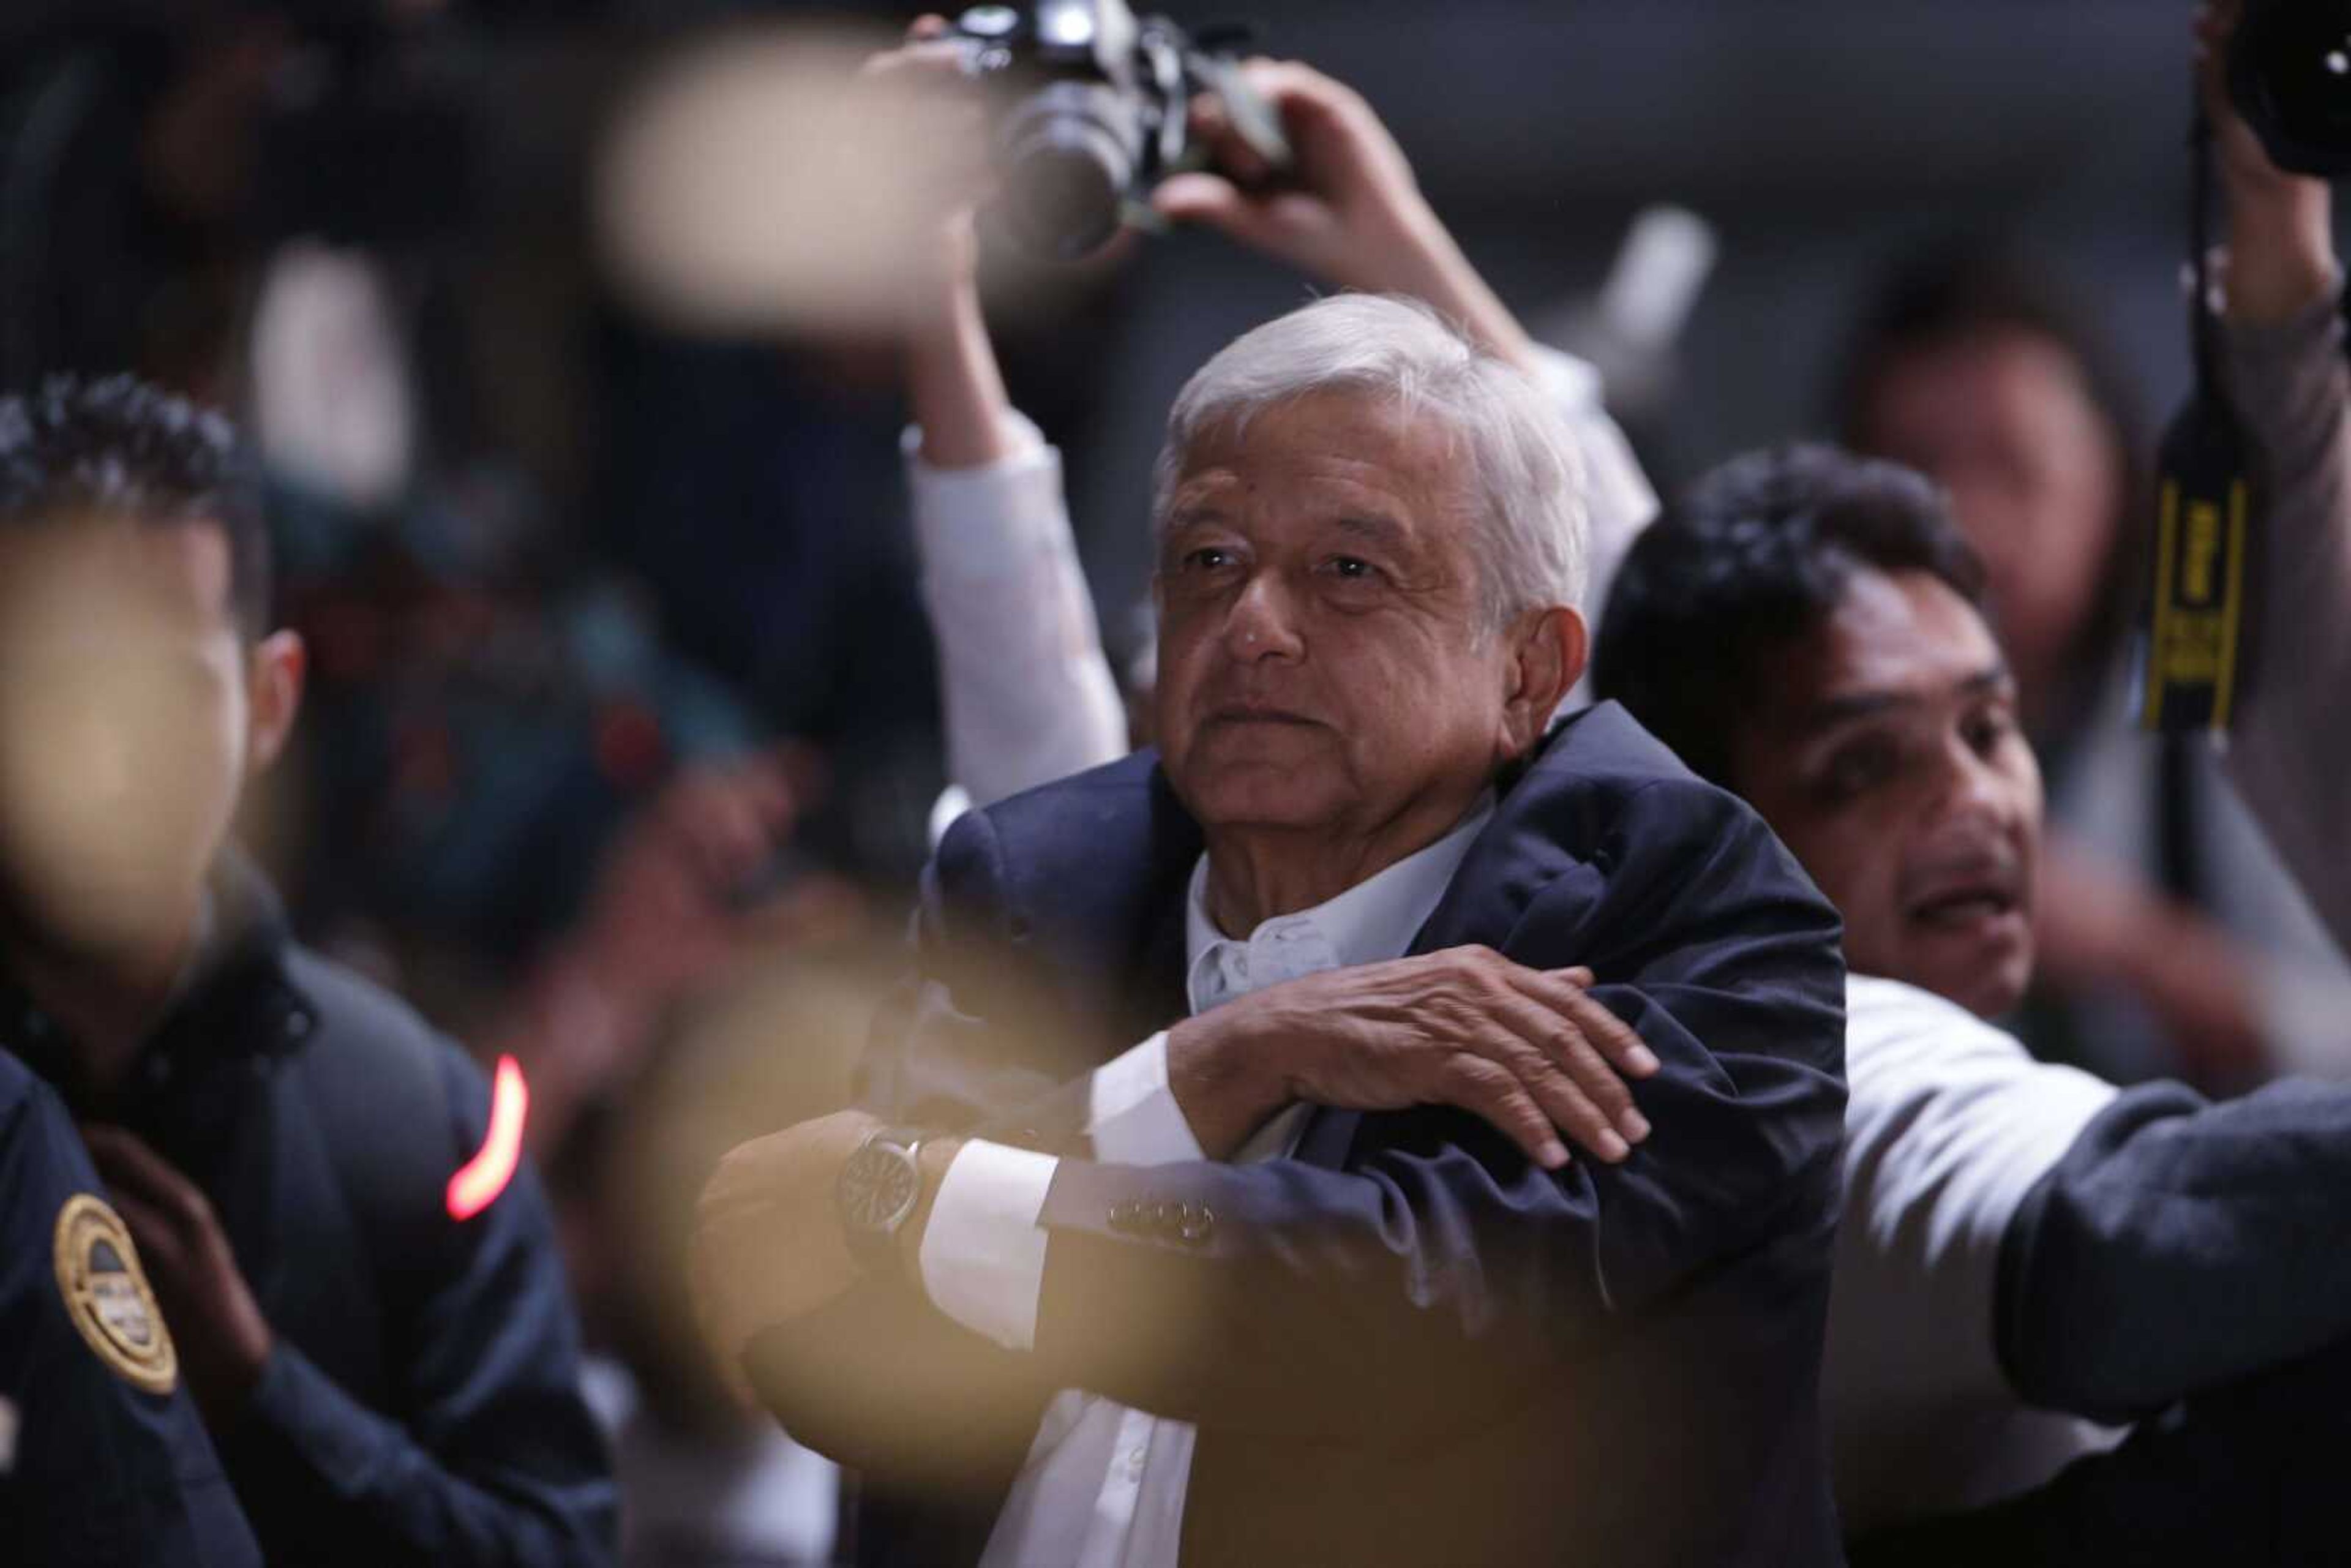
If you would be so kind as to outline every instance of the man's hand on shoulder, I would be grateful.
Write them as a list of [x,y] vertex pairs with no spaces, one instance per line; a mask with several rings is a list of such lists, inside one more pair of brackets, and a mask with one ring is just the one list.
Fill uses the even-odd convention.
[[136,1135],[115,1125],[87,1125],[81,1130],[91,1158],[105,1180],[149,1273],[186,1374],[188,1387],[207,1426],[217,1433],[233,1425],[261,1376],[275,1342],[268,1323],[235,1260],[230,1242],[209,1199],[186,1176]]
[[1625,1082],[1655,1074],[1659,1063],[1634,1030],[1589,993],[1589,970],[1537,971],[1516,964],[1488,948],[1470,946],[1310,976],[1263,989],[1174,1026],[1167,1040],[1169,1088],[1206,1154],[1228,1158],[1267,1117],[1294,1100],[1359,1111],[1448,1103],[1484,1117],[1545,1168],[1557,1169],[1570,1158],[1560,1134],[1605,1162],[1620,1162],[1650,1131]]

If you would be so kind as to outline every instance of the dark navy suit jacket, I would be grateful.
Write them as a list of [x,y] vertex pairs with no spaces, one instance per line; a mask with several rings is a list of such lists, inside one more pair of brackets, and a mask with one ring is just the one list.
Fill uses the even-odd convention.
[[[1664,1064],[1635,1093],[1655,1134],[1620,1167],[1583,1160],[1547,1175],[1477,1116],[1442,1106],[1378,1113],[1315,1110],[1294,1158],[1240,1167],[1209,1163],[1134,1168],[1064,1159],[1040,1217],[1050,1232],[1034,1353],[998,1353],[885,1282],[754,1344],[750,1368],[788,1426],[868,1473],[884,1494],[955,1490],[982,1531],[1051,1390],[1074,1385],[1199,1426],[1183,1533],[1186,1563],[1815,1563],[1839,1560],[1815,1393],[1836,1208],[1843,1105],[1843,972],[1838,916],[1750,810],[1693,775],[1611,704],[1571,717],[1503,794],[1414,950],[1482,943],[1533,967],[1592,967],[1599,998],[1635,1027]],[[1184,895],[1203,840],[1147,752],[966,816],[940,849],[917,921],[918,974],[883,1019],[866,1069],[865,1100],[890,1116],[1084,1157],[1085,1072],[1184,1013]],[[869,1561],[969,1560],[976,1539],[911,1531],[902,1512]]]

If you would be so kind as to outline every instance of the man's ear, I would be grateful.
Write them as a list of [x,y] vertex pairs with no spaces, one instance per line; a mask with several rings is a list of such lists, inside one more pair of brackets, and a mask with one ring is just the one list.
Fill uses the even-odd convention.
[[281,756],[299,709],[307,669],[307,651],[298,632],[282,629],[261,639],[248,653],[248,723],[246,771],[248,778],[268,769]]
[[1556,709],[1583,674],[1587,661],[1588,633],[1582,614],[1573,608],[1556,606],[1525,612],[1506,634],[1510,654],[1502,736],[1507,758],[1521,757],[1533,748]]

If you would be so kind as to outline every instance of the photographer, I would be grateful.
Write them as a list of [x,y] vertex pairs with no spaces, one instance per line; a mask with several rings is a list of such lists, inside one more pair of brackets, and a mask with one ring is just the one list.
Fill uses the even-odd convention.
[[[943,173],[936,265],[909,312],[907,376],[914,423],[904,442],[927,606],[939,644],[950,778],[979,805],[1123,754],[1128,739],[1072,544],[1057,452],[1009,404],[989,340],[977,289],[973,213],[991,189],[981,110],[968,108],[967,164]],[[1153,204],[1166,219],[1214,228],[1332,287],[1409,295],[1429,303],[1491,352],[1535,376],[1558,409],[1581,455],[1590,498],[1590,606],[1599,602],[1615,561],[1656,510],[1656,497],[1601,400],[1597,377],[1586,364],[1534,343],[1472,267],[1420,192],[1406,160],[1368,104],[1348,88],[1299,63],[1253,59],[1240,68],[1282,119],[1295,159],[1281,185],[1260,193],[1251,187],[1266,171],[1212,102],[1196,106],[1194,126],[1216,152],[1217,172],[1180,173],[1157,188]],[[912,45],[869,66],[877,81],[932,94],[962,90],[952,49],[934,41],[946,25],[935,16],[914,25]]]
[[2222,68],[2241,4],[2210,8],[2198,21],[2199,69],[2229,214],[2223,370],[2238,411],[2253,438],[2260,487],[2267,501],[2263,566],[2255,580],[2262,647],[2243,698],[2229,762],[2231,775],[2339,944],[2351,949],[2351,860],[2341,828],[2341,807],[2351,795],[2351,758],[2339,720],[2339,698],[2351,681],[2351,399],[2337,303],[2342,277],[2333,244],[2330,186],[2279,170],[2231,105]]

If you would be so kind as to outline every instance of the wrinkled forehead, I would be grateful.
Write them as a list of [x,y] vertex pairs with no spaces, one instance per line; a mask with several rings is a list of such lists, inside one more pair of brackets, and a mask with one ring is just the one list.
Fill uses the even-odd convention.
[[45,645],[143,637],[202,638],[236,631],[232,606],[233,559],[225,529],[200,518],[162,525],[121,517],[84,515],[33,522],[0,521],[0,636],[19,650],[37,639]]
[[1473,497],[1476,476],[1468,444],[1447,413],[1425,403],[1408,403],[1391,393],[1332,388],[1302,394],[1267,407],[1214,416],[1195,433],[1173,476],[1165,525],[1201,507],[1261,494],[1269,485],[1359,492],[1367,497],[1385,497],[1413,514],[1455,510]]

